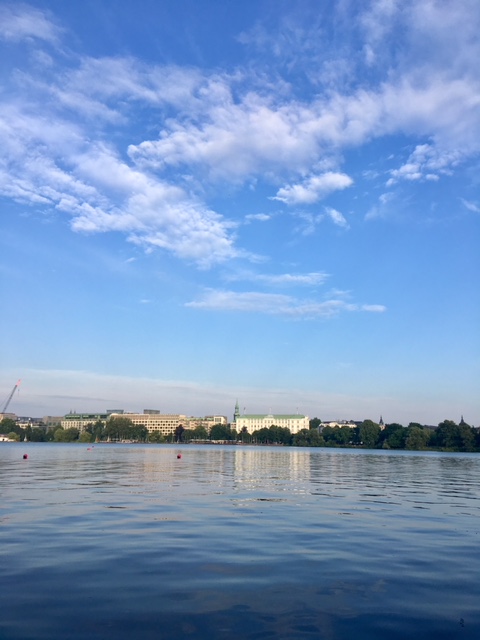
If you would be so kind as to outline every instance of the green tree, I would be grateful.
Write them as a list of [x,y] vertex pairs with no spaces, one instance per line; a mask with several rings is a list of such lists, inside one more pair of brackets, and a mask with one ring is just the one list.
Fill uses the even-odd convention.
[[429,434],[427,430],[420,426],[412,425],[407,428],[405,443],[405,448],[409,450],[424,450],[429,440]]
[[220,424],[216,424],[211,427],[210,433],[210,439],[214,441],[226,441],[232,439],[232,435],[230,427],[227,425]]
[[183,435],[185,431],[185,430],[184,426],[180,424],[180,425],[177,426],[175,430],[175,441],[181,443],[179,442],[183,442]]
[[460,423],[458,429],[458,438],[460,442],[460,451],[471,452],[475,451],[475,445],[476,435],[474,429],[467,424],[463,423],[464,424]]
[[265,427],[262,428],[254,431],[252,435],[254,441],[258,443],[265,444],[269,443],[271,440],[270,441],[271,436],[269,428]]
[[446,420],[440,423],[431,438],[431,444],[436,447],[449,450],[458,451],[474,451],[477,447],[477,431],[462,420],[458,426],[454,421]]
[[354,440],[355,433],[353,428],[346,425],[342,425],[344,426],[326,427],[322,430],[322,436],[325,442],[325,445],[330,447],[343,446],[347,445]]
[[14,432],[10,432],[9,434],[8,432],[8,437],[10,440],[14,440],[18,442],[20,439],[20,437],[18,433]]
[[61,427],[57,427],[54,432],[54,441],[57,442],[65,442],[65,430]]
[[83,427],[83,429],[82,433],[85,432],[90,433],[88,434],[93,434],[94,423],[92,422],[90,422]]
[[131,428],[134,426],[132,421],[128,418],[123,416],[110,417],[107,421],[103,432],[105,437],[110,440],[116,441],[120,440],[131,439]]
[[292,435],[289,429],[285,427],[282,427],[275,425],[268,427],[264,427],[255,431],[252,435],[252,439],[258,443],[269,444],[280,444],[289,445],[292,441]]
[[239,435],[239,436],[242,443],[251,443],[252,441],[252,437],[251,433],[250,435],[246,426],[243,426]]
[[269,429],[270,433],[271,442],[277,444],[290,445],[292,441],[292,435],[290,431],[287,427],[281,427],[276,425],[272,425]]
[[301,447],[320,447],[325,446],[325,442],[323,438],[316,429],[303,429],[293,436],[293,445]]
[[46,428],[45,433],[45,440],[46,442],[50,442],[54,441],[54,435],[55,429],[51,428]]
[[316,417],[309,420],[309,428],[312,429],[316,429],[318,430],[321,423],[321,420],[318,418]]
[[97,420],[93,425],[91,432],[93,437],[95,441],[99,441],[102,440],[104,434],[105,424],[101,420]]
[[475,437],[475,449],[479,451],[480,451],[480,427],[477,427],[479,428],[473,429]]
[[379,443],[382,443],[382,447],[386,448],[399,449],[403,449],[405,446],[406,434],[407,436],[406,430],[401,424],[395,423],[390,423],[385,426],[380,435]]
[[366,448],[375,448],[379,442],[381,429],[379,425],[371,420],[364,420],[358,428],[358,439],[361,444]]
[[191,429],[191,439],[194,440],[208,440],[209,435],[207,430],[205,426],[201,425],[197,425],[192,431]]
[[5,417],[7,418],[3,418],[0,422],[0,432],[2,433],[6,433],[13,432],[19,434],[20,429],[15,421],[15,420]]
[[78,440],[79,434],[79,430],[75,428],[62,429],[62,427],[58,427],[54,433],[54,441],[59,442],[72,442]]
[[93,438],[92,434],[88,431],[84,430],[79,436],[78,441],[84,443],[89,443],[93,442]]
[[129,439],[139,442],[146,442],[148,439],[148,430],[146,426],[142,424],[137,425],[133,425],[130,429],[130,434]]
[[158,431],[153,431],[148,434],[148,441],[151,443],[156,443],[156,444],[165,442],[165,439],[163,435]]
[[451,450],[459,450],[462,443],[460,438],[460,434],[458,426],[454,421],[449,420],[445,420],[440,423],[431,438],[432,445],[439,448]]
[[40,427],[33,427],[30,432],[30,436],[29,440],[32,442],[44,442],[47,440],[46,436],[46,432],[44,428]]
[[183,442],[188,443],[192,441],[193,439],[193,430],[191,429],[185,429],[183,433]]

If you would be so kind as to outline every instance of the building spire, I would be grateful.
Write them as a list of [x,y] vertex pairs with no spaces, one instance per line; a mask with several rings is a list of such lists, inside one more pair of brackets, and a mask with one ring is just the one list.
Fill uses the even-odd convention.
[[234,422],[237,422],[237,418],[241,417],[240,416],[240,411],[239,409],[238,398],[235,405],[234,418]]

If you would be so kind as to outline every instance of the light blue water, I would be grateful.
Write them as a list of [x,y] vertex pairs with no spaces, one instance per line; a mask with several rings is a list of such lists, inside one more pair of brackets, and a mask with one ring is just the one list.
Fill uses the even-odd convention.
[[480,639],[480,454],[448,454],[267,447],[135,445],[84,445],[1,443],[0,448],[0,638],[4,640],[169,639],[192,638],[301,639],[305,638],[387,640],[410,638]]

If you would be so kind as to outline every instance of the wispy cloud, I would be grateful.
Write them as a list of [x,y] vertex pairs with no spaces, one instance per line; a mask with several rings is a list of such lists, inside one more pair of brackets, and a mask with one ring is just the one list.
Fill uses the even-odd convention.
[[0,39],[16,42],[28,39],[36,39],[45,41],[53,44],[57,42],[62,32],[60,28],[56,26],[49,15],[42,11],[21,3],[11,3],[0,7]]
[[345,229],[349,229],[349,225],[342,213],[335,209],[331,207],[325,207],[325,211],[328,217],[333,221],[335,225]]
[[462,203],[468,210],[473,212],[476,213],[480,213],[480,206],[474,202],[465,200],[466,199],[461,198],[460,199]]
[[265,222],[271,220],[272,216],[269,214],[259,213],[257,214],[247,214],[245,217],[245,221],[248,222],[257,221],[261,222]]
[[387,309],[382,305],[374,305],[350,303],[342,299],[332,299],[321,301],[299,299],[289,295],[255,292],[240,292],[208,289],[200,299],[187,303],[186,307],[208,310],[236,311],[284,316],[290,318],[330,318],[342,312],[364,311],[369,312],[383,312]]
[[384,218],[388,216],[391,211],[394,207],[396,195],[393,191],[388,191],[383,193],[379,196],[378,201],[374,206],[369,209],[365,216],[365,220],[371,220],[377,218]]
[[316,286],[324,284],[329,277],[329,274],[322,272],[314,272],[303,274],[293,274],[289,273],[277,274],[260,274],[247,271],[240,271],[225,278],[230,281],[250,281],[272,286]]

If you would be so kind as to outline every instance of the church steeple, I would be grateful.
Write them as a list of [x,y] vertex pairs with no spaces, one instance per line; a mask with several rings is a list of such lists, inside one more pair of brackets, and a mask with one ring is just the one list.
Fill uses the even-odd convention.
[[237,418],[241,417],[240,416],[240,411],[239,409],[238,398],[235,405],[234,418],[234,422],[237,422]]

